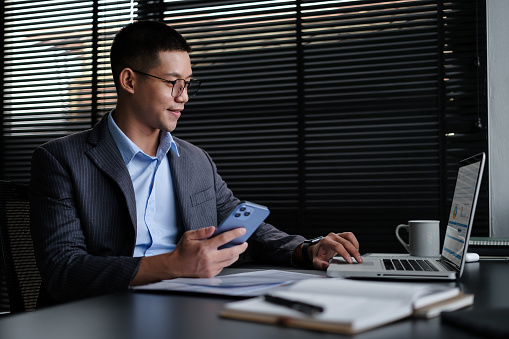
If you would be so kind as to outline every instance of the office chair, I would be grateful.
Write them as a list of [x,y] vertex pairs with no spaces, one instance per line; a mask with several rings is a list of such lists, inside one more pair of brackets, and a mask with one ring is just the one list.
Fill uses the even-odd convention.
[[5,272],[10,308],[10,313],[17,313],[34,310],[36,306],[41,282],[41,278],[37,267],[30,227],[28,189],[28,185],[21,184],[4,181],[0,181],[0,243],[3,254],[3,261]]

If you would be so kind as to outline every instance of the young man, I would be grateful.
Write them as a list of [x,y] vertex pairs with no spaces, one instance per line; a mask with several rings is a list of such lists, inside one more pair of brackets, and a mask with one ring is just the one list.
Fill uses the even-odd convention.
[[[116,108],[108,114],[92,129],[49,142],[35,151],[32,160],[31,201],[31,221],[37,259],[43,282],[40,299],[42,305],[122,290],[132,286],[179,277],[212,277],[237,260],[248,247],[247,243],[219,250],[220,246],[244,234],[244,228],[238,228],[212,238],[215,228],[239,202],[218,174],[214,163],[205,151],[171,135],[190,96],[196,92],[199,83],[193,79],[189,55],[190,47],[181,35],[163,23],[146,21],[126,25],[116,36],[111,49],[111,65],[118,97]],[[313,244],[306,243],[303,237],[289,235],[264,222],[249,240],[250,250],[255,259],[268,263],[291,265],[308,263],[319,269],[326,269],[329,259],[338,253],[351,262],[352,256],[361,261],[358,242],[352,233],[332,233]]]

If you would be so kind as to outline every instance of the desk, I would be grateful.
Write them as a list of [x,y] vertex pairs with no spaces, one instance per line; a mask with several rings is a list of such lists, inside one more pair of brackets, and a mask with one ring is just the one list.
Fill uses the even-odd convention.
[[[28,313],[9,316],[0,318],[0,338],[11,339],[35,338],[40,339],[59,339],[63,338],[82,339],[146,339],[172,338],[179,339],[207,339],[222,338],[263,339],[300,338],[304,339],[323,338],[343,338],[339,335],[218,318],[217,314],[230,299],[214,296],[145,293],[129,291],[70,303]],[[457,283],[465,292],[475,294],[474,309],[486,309],[498,307],[509,307],[509,294],[506,289],[509,278],[509,261],[485,261],[466,264],[464,275]],[[355,339],[434,338],[478,338],[478,337],[441,323],[439,317],[428,320],[407,319],[356,335]],[[240,273],[243,269],[227,269],[225,273]]]

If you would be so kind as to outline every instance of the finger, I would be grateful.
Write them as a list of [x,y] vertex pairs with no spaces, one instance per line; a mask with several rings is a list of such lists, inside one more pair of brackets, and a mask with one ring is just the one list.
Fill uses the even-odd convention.
[[183,237],[187,237],[191,240],[202,240],[210,238],[214,233],[215,232],[215,228],[214,226],[210,226],[210,227],[203,228],[195,230],[187,231],[184,233]]
[[338,238],[338,237],[341,238],[348,240],[349,242],[353,244],[353,246],[357,249],[359,249],[359,243],[355,236],[352,232],[345,232],[341,233],[337,233],[337,234],[332,233],[332,235],[333,235]]
[[328,268],[329,264],[329,262],[321,259],[319,258],[315,258],[317,259],[313,260],[313,264],[314,268],[318,269],[319,270],[325,270]]
[[240,254],[246,250],[248,245],[245,241],[244,243],[237,245],[227,249],[220,250],[215,253],[213,263],[208,266],[206,271],[203,274],[208,277],[214,276],[220,273],[222,269],[231,265],[238,261]]
[[362,262],[362,258],[360,255],[359,251],[354,247],[352,243],[348,242],[344,242],[346,243],[337,243],[335,247],[336,252],[344,258],[347,262],[351,263],[353,262],[352,257],[353,256],[358,263]]
[[[359,251],[359,243],[353,233],[349,232],[340,233],[336,234],[332,233],[330,235],[335,241],[343,246],[346,251],[350,254],[348,257],[349,258],[348,262],[351,262],[351,257],[353,256],[357,262],[362,263],[362,258]],[[344,257],[343,252],[341,253],[336,249],[337,252]]]
[[245,234],[246,233],[246,229],[242,227],[240,227],[225,232],[218,235],[214,237],[209,239],[209,241],[213,246],[218,247],[219,247]]
[[248,246],[247,242],[246,242],[227,248],[223,249],[219,251],[218,262],[225,267],[230,265],[237,261],[241,253],[245,252]]

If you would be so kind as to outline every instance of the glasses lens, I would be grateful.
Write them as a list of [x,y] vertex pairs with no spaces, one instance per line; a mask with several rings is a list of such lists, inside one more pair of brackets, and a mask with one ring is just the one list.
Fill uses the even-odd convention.
[[197,80],[196,79],[192,79],[189,83],[187,90],[188,92],[188,96],[190,97],[194,97],[197,93],[201,83]]
[[[186,87],[186,82],[184,81],[186,80],[178,79],[173,87],[172,92],[172,96],[176,98],[180,96],[183,92]],[[201,82],[195,79],[192,79],[187,85],[187,92],[189,97],[193,97],[198,91]]]
[[179,97],[182,93],[185,88],[186,85],[184,80],[178,79],[174,85],[172,89],[172,96],[175,98]]

